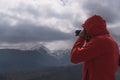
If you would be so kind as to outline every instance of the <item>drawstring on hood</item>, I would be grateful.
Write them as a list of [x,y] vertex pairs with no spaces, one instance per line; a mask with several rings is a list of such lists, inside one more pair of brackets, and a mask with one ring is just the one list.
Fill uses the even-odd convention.
[[84,22],[86,23],[82,24],[82,27],[85,28],[85,29],[91,36],[92,37],[100,35],[109,34],[108,30],[106,28],[106,22],[101,16],[97,15],[94,15],[90,17]]

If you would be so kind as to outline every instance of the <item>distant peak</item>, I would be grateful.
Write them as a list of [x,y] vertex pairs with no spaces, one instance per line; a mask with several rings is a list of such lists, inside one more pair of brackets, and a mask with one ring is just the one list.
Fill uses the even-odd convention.
[[41,50],[41,49],[46,51],[49,52],[49,49],[44,46],[43,44],[38,44],[40,45],[36,45],[30,49],[33,50]]

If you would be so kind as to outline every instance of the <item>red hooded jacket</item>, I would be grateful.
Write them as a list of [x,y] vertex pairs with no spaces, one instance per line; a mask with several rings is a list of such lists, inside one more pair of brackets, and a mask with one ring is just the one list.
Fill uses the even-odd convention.
[[83,64],[83,71],[82,80],[115,80],[115,77],[118,66],[118,63],[119,51],[118,47],[116,43],[113,39],[109,34],[109,33],[106,28],[106,23],[104,19],[100,16],[98,15],[94,15],[92,16],[86,20],[84,24],[82,25],[86,30],[92,37],[89,42],[85,43],[85,40],[79,36],[73,47],[70,54],[71,58],[71,62],[76,64],[81,62],[85,62]]

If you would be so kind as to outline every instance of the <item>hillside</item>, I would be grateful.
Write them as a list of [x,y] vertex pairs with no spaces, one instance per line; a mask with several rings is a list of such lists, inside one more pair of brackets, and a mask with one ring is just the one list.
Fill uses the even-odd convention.
[[0,76],[0,80],[81,80],[81,76],[82,76],[81,72],[83,72],[81,70],[82,66],[81,65],[77,65],[75,66],[61,67],[56,67],[47,69],[42,71],[40,70],[35,71],[31,72],[25,72],[17,73],[7,74],[3,74]]
[[[57,67],[51,68],[44,70],[40,71],[42,70],[40,70],[29,72],[14,73],[10,74],[1,74],[0,76],[0,80],[81,80],[82,78],[82,65],[80,64],[78,65],[71,66],[61,67]],[[116,80],[120,80],[120,67],[119,69],[116,76]]]
[[35,50],[24,50],[26,51],[21,50],[7,49],[1,49],[0,52],[0,65],[1,63],[0,68],[0,73],[3,72],[7,72],[22,71],[28,71],[38,69],[42,69],[46,67],[54,66],[58,66],[59,63],[58,62],[54,57],[49,55],[46,51],[42,50],[39,51]]

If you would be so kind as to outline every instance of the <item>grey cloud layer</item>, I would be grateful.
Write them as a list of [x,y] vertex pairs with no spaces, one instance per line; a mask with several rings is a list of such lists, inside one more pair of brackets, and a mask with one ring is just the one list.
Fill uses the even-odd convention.
[[[68,20],[72,18],[73,17],[73,13],[69,11],[64,11],[60,12],[62,11],[57,12],[55,8],[50,5],[40,6],[35,6],[31,5],[27,4],[29,5],[23,4],[21,4],[16,7],[18,8],[14,8],[10,9],[12,11],[16,13],[25,14],[26,13],[30,15],[30,16],[34,16],[36,18],[45,18],[46,19],[50,18],[63,19],[68,19]],[[65,6],[61,7],[64,8],[64,7]]]
[[[66,10],[61,11],[57,12],[55,7],[48,5],[47,7],[46,5],[42,7],[37,7],[32,5],[20,4],[20,6],[18,6],[12,9],[9,9],[9,10],[11,14],[10,16],[7,12],[5,13],[0,13],[0,19],[1,17],[0,26],[0,42],[16,43],[25,42],[34,42],[38,41],[47,42],[57,40],[66,40],[71,39],[71,35],[74,32],[71,32],[71,34],[65,33],[65,31],[63,32],[58,29],[58,30],[51,27],[51,28],[47,26],[43,26],[39,24],[39,26],[31,20],[29,20],[29,15],[31,18],[31,16],[35,18],[33,19],[41,19],[45,20],[54,18],[61,21],[63,20],[67,20],[65,21],[68,22],[74,27],[79,27],[81,23],[80,22],[81,14],[79,11],[79,9],[82,9],[84,11],[85,15],[98,14],[102,15],[106,20],[109,23],[113,23],[117,21],[120,21],[119,11],[119,7],[120,7],[118,4],[116,5],[115,4],[116,3],[119,3],[119,0],[111,1],[108,0],[104,3],[109,3],[109,5],[105,6],[102,3],[103,0],[101,1],[94,0],[90,1],[87,1],[84,3],[82,8],[80,7],[76,7],[76,10],[78,10],[78,13],[75,13],[75,12],[71,10],[67,10],[68,7],[70,7],[70,5],[65,5],[70,0],[59,0],[64,4],[62,8],[64,8],[64,6],[67,6]],[[17,14],[24,14],[28,16],[28,18],[27,20],[21,19],[17,16],[15,15]],[[16,27],[11,27],[9,19],[13,19],[16,21],[18,21],[17,25],[14,26]],[[76,0],[81,6],[80,1],[81,0]],[[116,6],[112,6],[110,5],[114,5]],[[115,3],[113,4],[113,1]],[[67,26],[62,26],[65,27]],[[59,10],[58,8],[57,10]]]
[[[35,7],[34,6],[21,4],[21,5],[16,8],[9,9],[9,13],[13,13],[11,14],[6,13],[8,12],[4,13],[0,13],[0,19],[1,17],[0,26],[0,33],[1,31],[0,38],[0,42],[14,43],[29,42],[37,42],[35,41],[42,42],[47,42],[57,40],[67,40],[71,38],[71,34],[63,32],[58,29],[55,29],[51,27],[47,26],[42,26],[40,25],[41,23],[39,25],[33,22],[31,22],[33,21],[28,19],[30,18],[23,20],[25,19],[21,19],[21,18],[16,16],[16,14],[28,14],[28,16],[34,16],[34,19],[40,18],[44,18],[46,20],[49,18],[55,17],[54,18],[60,19],[62,20],[63,18],[66,19],[70,18],[71,13],[70,15],[66,13],[65,14],[67,15],[61,15],[65,13],[60,14],[56,12],[51,8],[48,7],[44,9],[44,12],[43,12],[39,10]],[[10,25],[10,19],[12,19],[16,21],[18,21],[18,22],[14,27]]]
[[42,41],[46,42],[47,41],[62,40],[66,40],[71,38],[71,34],[65,33],[59,30],[57,30],[44,26],[40,27],[42,26],[37,26],[36,24],[32,24],[31,22],[28,22],[26,21],[22,23],[17,25],[18,26],[12,27],[6,23],[7,24],[0,24],[0,42],[16,43],[23,42],[31,42]]

